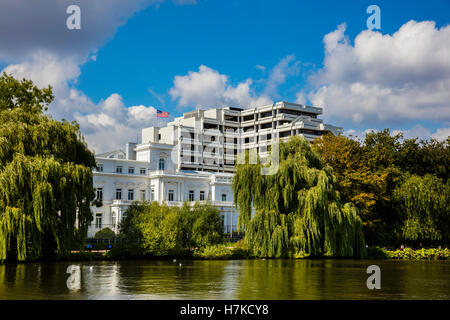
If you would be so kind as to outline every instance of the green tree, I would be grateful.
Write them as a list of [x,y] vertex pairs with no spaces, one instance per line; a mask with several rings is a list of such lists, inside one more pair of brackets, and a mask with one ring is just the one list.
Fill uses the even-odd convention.
[[418,138],[404,140],[399,149],[395,164],[401,169],[410,172],[408,173],[422,176],[426,174],[432,174],[446,182],[448,180],[450,164],[450,137],[445,141],[440,142],[434,139],[418,141]]
[[192,227],[192,237],[194,245],[197,248],[218,244],[223,242],[223,226],[221,217],[217,208],[208,204],[201,204],[196,203],[192,209],[192,214],[194,217],[194,221]]
[[402,238],[407,241],[430,243],[437,242],[448,243],[449,237],[450,215],[450,185],[442,183],[442,180],[432,175],[428,174],[422,177],[415,175],[409,176],[395,189],[394,196],[398,203],[399,214],[403,215],[402,234]]
[[0,260],[11,259],[25,260],[29,258],[54,255],[55,251],[66,252],[85,234],[92,218],[90,203],[94,197],[91,168],[95,165],[94,155],[89,151],[76,123],[63,122],[56,121],[43,113],[53,98],[51,87],[40,89],[27,80],[19,81],[4,73],[0,78]]
[[[233,180],[233,190],[236,203],[239,208],[239,226],[245,229],[246,239],[252,252],[258,256],[277,257],[295,257],[311,255],[316,256],[364,256],[365,251],[361,220],[357,215],[357,210],[352,203],[343,204],[340,199],[339,192],[335,189],[336,183],[330,166],[325,166],[317,152],[312,149],[310,143],[301,137],[294,136],[287,142],[280,144],[279,160],[279,168],[277,173],[273,175],[260,175],[261,164],[241,164],[237,166],[237,171]],[[252,219],[252,204],[257,212]]]
[[[331,166],[336,177],[336,188],[340,193],[342,201],[354,203],[363,222],[365,238],[368,243],[388,242],[393,240],[394,232],[392,228],[398,218],[392,208],[391,195],[401,174],[393,165],[395,161],[395,154],[394,149],[398,148],[396,140],[384,137],[389,132],[385,131],[377,135],[373,133],[369,134],[368,142],[369,147],[353,139],[340,135],[336,136],[329,134],[322,136],[314,141],[313,148],[318,151],[324,163]],[[392,155],[384,157],[372,149],[380,150],[388,150]],[[389,164],[390,168],[385,168],[380,164]],[[388,146],[378,146],[379,142]],[[368,161],[373,156],[374,160]]]
[[136,202],[130,206],[127,212],[127,216],[120,225],[120,237],[124,243],[124,247],[129,251],[136,254],[163,256],[170,255],[177,255],[193,251],[205,246],[217,244],[223,242],[223,228],[220,216],[217,208],[207,204],[206,205],[197,203],[192,206],[186,202],[181,208],[177,207],[170,207],[165,204],[160,205],[156,202]]
[[94,238],[99,239],[107,239],[111,240],[115,238],[116,236],[115,232],[109,228],[107,227],[105,228],[104,228],[95,233]]

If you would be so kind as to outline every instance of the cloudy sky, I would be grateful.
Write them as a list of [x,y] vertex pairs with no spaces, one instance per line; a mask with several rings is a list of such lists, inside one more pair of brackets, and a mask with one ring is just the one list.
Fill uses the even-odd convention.
[[[406,137],[445,139],[450,133],[450,4],[449,0],[419,1],[300,1],[139,0],[0,0],[0,69],[19,78],[31,78],[40,86],[53,85],[55,99],[48,111],[54,118],[78,121],[91,149],[100,152],[123,147],[124,142],[135,141],[142,127],[161,125],[191,109],[227,106],[251,107],[283,100],[323,107],[325,122],[344,127],[346,134],[361,135],[367,130],[390,128],[393,132],[402,131]],[[81,30],[70,30],[66,27],[67,7],[74,4],[81,8]],[[381,10],[381,30],[367,30],[367,6],[377,4]],[[171,112],[168,120],[156,117],[156,109]]]

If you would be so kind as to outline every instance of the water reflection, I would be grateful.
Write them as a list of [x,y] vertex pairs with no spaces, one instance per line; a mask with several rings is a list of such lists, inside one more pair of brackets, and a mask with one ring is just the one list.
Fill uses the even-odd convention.
[[[450,261],[393,261],[339,260],[253,260],[231,261],[183,261],[180,267],[178,262],[166,261],[124,261],[120,262],[52,263],[8,264],[0,265],[0,299],[450,299]],[[381,268],[381,290],[368,290],[366,286],[367,275],[365,271],[370,264],[378,264]],[[78,266],[80,271],[80,290],[70,290],[65,283],[70,276],[66,271],[70,265]]]

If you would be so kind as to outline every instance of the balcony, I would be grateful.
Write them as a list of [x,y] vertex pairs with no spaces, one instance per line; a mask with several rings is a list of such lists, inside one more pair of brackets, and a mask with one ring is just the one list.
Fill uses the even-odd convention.
[[136,200],[128,200],[116,199],[112,201],[112,205],[115,206],[127,205],[127,206],[131,204],[131,203]]

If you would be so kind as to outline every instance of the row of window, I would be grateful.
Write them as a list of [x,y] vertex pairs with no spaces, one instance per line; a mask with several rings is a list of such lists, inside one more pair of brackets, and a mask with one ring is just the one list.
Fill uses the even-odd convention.
[[[135,168],[133,167],[128,167],[128,174],[134,174],[135,172]],[[123,167],[121,166],[117,166],[116,169],[116,173],[123,173]],[[146,168],[140,168],[140,174],[145,175],[146,173]]]
[[[102,201],[103,199],[103,188],[97,188],[96,191],[96,199]],[[135,200],[134,193],[134,189],[128,189],[127,198],[127,199],[131,201]],[[116,200],[122,200],[122,189],[116,189]],[[146,190],[140,190],[140,200],[145,201],[146,199]],[[154,200],[154,191],[152,188],[151,196],[151,200]]]
[[[158,165],[158,169],[161,170],[165,170],[165,161],[164,159],[160,159]],[[103,172],[103,164],[98,164],[96,168],[97,172]],[[121,166],[117,166],[115,172],[118,173],[123,173],[123,167]],[[135,172],[135,168],[133,167],[128,167],[128,174],[134,174]],[[147,169],[145,168],[140,168],[140,170],[139,172],[141,175],[145,175],[147,171]]]
[[301,116],[299,115],[308,116],[313,118],[317,118],[317,115],[313,113],[302,111],[286,109],[280,109],[276,110],[270,111],[265,112],[257,113],[249,115],[243,116],[243,121],[255,120],[269,117],[276,116],[276,114],[288,114],[292,115]]
[[[128,189],[127,196],[127,200],[131,201],[135,201],[134,193],[135,189]],[[96,188],[96,199],[102,201],[103,199],[103,188]],[[140,198],[139,200],[144,201],[146,200],[146,190],[141,189],[143,190],[139,190]],[[118,188],[116,191],[116,195],[115,200],[122,200],[122,189]],[[189,201],[195,201],[195,191],[190,189],[188,197]],[[174,201],[174,190],[168,190],[168,201]],[[199,196],[199,201],[205,201],[205,191],[200,191]],[[155,194],[154,189],[151,189],[151,195],[150,200],[153,201],[155,200]],[[227,195],[222,193],[222,201],[227,201]]]
[[[103,172],[103,164],[97,164],[96,170],[98,171],[96,172]],[[128,174],[134,174],[135,172],[135,168],[133,167],[128,167]],[[116,169],[116,173],[123,173],[123,167],[121,166],[117,166]],[[140,171],[139,171],[141,175],[145,175],[147,171],[146,168],[140,168]]]

